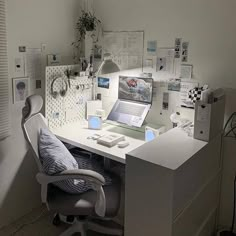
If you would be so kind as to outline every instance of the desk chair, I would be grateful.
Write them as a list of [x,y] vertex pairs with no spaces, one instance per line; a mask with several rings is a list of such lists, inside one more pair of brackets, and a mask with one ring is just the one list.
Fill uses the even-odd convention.
[[[120,183],[115,181],[112,185],[107,186],[103,186],[105,183],[104,177],[95,171],[80,169],[60,172],[59,174],[53,175],[47,175],[43,170],[41,162],[39,158],[38,145],[39,133],[41,128],[47,128],[47,124],[46,120],[40,112],[43,104],[43,100],[41,96],[33,95],[26,99],[25,106],[22,111],[22,127],[25,137],[31,148],[38,167],[39,172],[37,173],[36,178],[41,186],[41,201],[47,205],[48,210],[61,215],[71,217],[75,219],[73,223],[61,236],[71,235],[77,232],[81,233],[81,236],[86,236],[86,230],[92,230],[103,234],[118,235],[123,235],[123,230],[118,227],[115,228],[109,227],[109,223],[113,217],[117,215],[120,203]],[[94,190],[79,194],[69,194],[52,185],[52,183],[63,180],[67,180],[68,179],[81,179],[90,182],[92,185]]]

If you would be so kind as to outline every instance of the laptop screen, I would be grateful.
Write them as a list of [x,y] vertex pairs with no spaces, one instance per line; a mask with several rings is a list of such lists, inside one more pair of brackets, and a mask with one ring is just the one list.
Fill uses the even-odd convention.
[[132,76],[121,76],[120,75],[119,80],[118,99],[134,101],[138,102],[151,104],[152,103],[153,83],[153,79],[151,78],[132,77],[130,77]]

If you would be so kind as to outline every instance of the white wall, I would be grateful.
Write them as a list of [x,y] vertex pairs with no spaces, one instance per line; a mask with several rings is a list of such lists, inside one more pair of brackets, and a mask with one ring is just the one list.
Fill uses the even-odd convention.
[[[96,0],[94,8],[98,17],[102,20],[105,30],[137,30],[144,29],[146,39],[157,39],[159,47],[173,46],[175,37],[182,37],[190,42],[189,63],[194,64],[194,77],[200,81],[207,83],[213,87],[221,87],[236,88],[236,82],[235,78],[236,70],[234,57],[236,52],[236,27],[235,23],[236,19],[235,11],[236,7],[236,0],[144,0]],[[13,61],[19,45],[25,45],[31,47],[40,47],[41,43],[47,43],[47,49],[45,53],[62,53],[64,63],[71,62],[72,49],[70,45],[73,40],[74,33],[73,26],[79,13],[79,0],[7,0],[8,25],[10,80],[13,75]],[[36,167],[30,155],[27,155],[25,142],[20,127],[21,111],[22,105],[11,105],[12,127],[12,137],[0,143],[0,227],[14,220],[40,204],[39,193],[39,187],[34,178]],[[231,97],[235,102],[235,96]]]
[[[226,107],[226,119],[236,108],[236,68],[235,64],[236,46],[236,13],[235,15],[236,4],[236,0],[144,0],[96,0],[94,8],[96,12],[96,16],[102,20],[104,30],[145,30],[145,42],[148,40],[157,40],[159,47],[174,47],[174,38],[179,37],[190,42],[189,51],[189,63],[193,64],[194,68],[194,78],[198,80],[201,84],[206,83],[215,88],[220,87],[227,88]],[[232,161],[232,165],[228,164],[223,173],[225,179],[233,182],[233,176],[227,173],[235,173],[236,167]],[[231,225],[230,218],[232,214],[232,200],[227,207],[227,212],[220,212],[224,215],[227,215],[227,219],[221,220],[220,224],[227,225]],[[226,193],[231,192],[233,186],[230,186]],[[223,196],[223,200],[228,198],[228,196]],[[231,147],[228,145],[229,152]]]
[[194,77],[214,87],[222,86],[227,87],[236,87],[236,70],[234,56],[235,58],[236,48],[235,44],[236,40],[236,27],[235,23],[236,19],[235,11],[236,7],[236,2],[233,0],[197,0],[128,0],[98,0],[94,1],[96,14],[103,21],[104,30],[145,30],[145,38],[150,40],[157,39],[159,47],[169,47],[174,46],[174,39],[178,36],[190,42],[189,60],[194,66]]
[[[93,2],[96,15],[102,21],[104,30],[145,30],[145,49],[147,40],[157,40],[158,47],[173,47],[175,38],[180,37],[189,42],[189,59],[188,63],[193,64],[193,77],[202,84],[209,84],[209,86],[215,88],[219,87],[230,88],[236,88],[236,70],[234,56],[236,52],[236,48],[235,44],[236,40],[235,25],[236,17],[233,9],[236,9],[236,2],[232,0],[223,1],[219,0],[200,0],[196,1],[192,0],[134,0],[121,0],[117,1],[113,0],[108,1],[104,0],[97,0]],[[156,116],[159,123],[164,123],[172,112],[172,108],[160,115],[160,107],[157,110],[156,115],[152,113],[151,121]],[[232,101],[236,100],[236,96],[232,96],[235,92],[229,91],[230,95],[230,101],[227,97],[227,103],[232,105]],[[162,94],[156,98],[162,100]],[[170,103],[173,94],[171,91],[170,96]],[[157,101],[159,106],[161,105],[162,101]],[[157,80],[161,78],[157,73]]]
[[[74,28],[79,12],[79,0],[73,0],[6,0],[7,6],[8,47],[9,55],[9,75],[10,87],[12,78],[14,75],[14,58],[19,56],[19,53],[17,52],[18,46],[24,45],[31,48],[41,47],[41,43],[47,43],[46,51],[42,62],[45,66],[46,58],[46,54],[53,53],[60,53],[64,64],[72,62],[72,50],[71,43],[75,36]],[[39,186],[35,181],[36,166],[30,153],[27,152],[28,148],[26,145],[20,126],[21,118],[21,111],[23,104],[12,105],[12,98],[10,98],[11,104],[12,136],[4,141],[0,142],[0,227],[9,223],[15,220],[21,216],[28,213],[31,209],[40,206],[40,191]],[[37,93],[42,93],[43,91],[38,90]],[[30,91],[33,93],[36,91]]]

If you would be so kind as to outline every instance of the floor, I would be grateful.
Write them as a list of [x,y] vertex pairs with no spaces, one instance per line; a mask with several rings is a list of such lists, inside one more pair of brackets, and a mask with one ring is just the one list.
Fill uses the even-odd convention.
[[[53,215],[48,212],[46,208],[47,207],[41,207],[41,208],[33,210],[33,211],[24,217],[9,226],[0,229],[0,236],[57,236],[65,230],[69,226],[67,225],[62,223],[59,227],[55,227],[52,223],[53,217]],[[121,205],[120,210],[117,217],[116,218],[116,222],[123,225],[124,219],[123,217],[124,213],[124,184],[123,184],[121,190]],[[88,232],[88,236],[103,236],[100,234],[92,232]],[[119,167],[116,168],[118,169],[114,169],[114,172],[120,173],[121,172]],[[123,179],[123,183],[124,183],[124,174],[121,174],[121,179]],[[80,236],[80,234],[76,234],[73,236]]]
[[[60,226],[56,227],[52,224],[53,215],[48,212],[46,208],[40,208],[33,211],[29,214],[24,217],[11,225],[0,229],[0,236],[57,236],[65,230],[68,226],[68,225],[62,223]],[[88,236],[101,236],[101,234],[99,234],[92,232],[88,232]],[[74,236],[80,236],[79,232],[78,234],[74,234]]]

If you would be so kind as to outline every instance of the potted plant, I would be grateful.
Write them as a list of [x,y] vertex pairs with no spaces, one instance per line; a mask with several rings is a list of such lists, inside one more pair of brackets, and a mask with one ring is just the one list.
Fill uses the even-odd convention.
[[84,39],[87,31],[96,31],[97,27],[100,26],[101,22],[99,19],[98,20],[94,14],[94,13],[83,11],[85,10],[82,10],[82,14],[79,18],[78,22],[77,23],[77,28],[79,32],[80,36],[79,39],[80,41]]
[[71,44],[81,53],[82,49],[82,46],[86,36],[87,32],[90,32],[90,34],[89,34],[93,41],[93,43],[96,43],[98,40],[99,34],[101,27],[101,22],[94,14],[89,11],[86,11],[82,10],[82,13],[78,20],[77,25],[76,23],[76,28],[78,31],[78,36],[76,41]]

